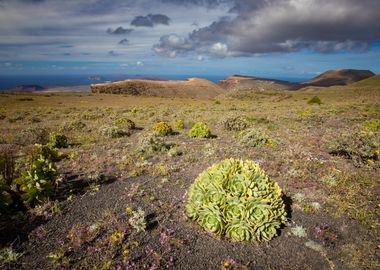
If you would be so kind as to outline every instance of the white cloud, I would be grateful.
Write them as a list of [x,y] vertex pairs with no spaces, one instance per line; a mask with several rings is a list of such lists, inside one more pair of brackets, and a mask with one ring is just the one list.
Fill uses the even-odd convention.
[[228,50],[228,46],[224,43],[218,42],[214,44],[213,44],[210,49],[209,52],[211,55],[219,57],[224,57],[228,55],[229,54]]
[[198,55],[196,58],[197,61],[204,61],[205,59],[206,58],[202,55]]

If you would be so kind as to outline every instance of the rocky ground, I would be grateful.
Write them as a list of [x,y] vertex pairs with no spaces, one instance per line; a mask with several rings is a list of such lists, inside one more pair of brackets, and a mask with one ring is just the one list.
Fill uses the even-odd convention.
[[[0,94],[0,141],[18,147],[18,166],[22,167],[27,147],[41,140],[41,130],[62,132],[68,136],[70,146],[60,150],[65,158],[57,162],[59,181],[50,200],[39,206],[1,217],[0,226],[0,242],[2,246],[0,267],[4,269],[328,269],[379,269],[379,261],[379,155],[368,158],[332,150],[338,141],[357,131],[368,133],[373,146],[379,143],[379,132],[376,120],[380,118],[380,90],[371,88],[348,88],[343,91],[339,88],[314,91],[281,91],[247,92],[214,100],[172,99],[115,95],[73,94]],[[279,230],[279,235],[268,242],[255,243],[233,242],[210,235],[185,216],[184,206],[188,189],[198,174],[216,162],[230,157],[255,161],[263,168],[272,180],[278,182],[283,191],[288,214],[288,223]],[[163,146],[158,150],[147,150],[146,139],[153,131],[153,125],[164,120],[174,128],[174,134],[159,138]],[[214,136],[208,139],[189,138],[187,134],[191,126],[198,121],[206,122]],[[131,119],[137,126],[120,136],[109,136],[103,131],[107,127],[116,125],[124,118]],[[240,116],[245,122],[241,131],[227,130],[225,121]],[[257,143],[248,144],[240,137],[248,130],[258,130]],[[361,146],[351,137],[344,142],[352,149]],[[308,104],[309,99],[317,95],[323,104]],[[146,226],[132,226],[131,219],[143,222]]]

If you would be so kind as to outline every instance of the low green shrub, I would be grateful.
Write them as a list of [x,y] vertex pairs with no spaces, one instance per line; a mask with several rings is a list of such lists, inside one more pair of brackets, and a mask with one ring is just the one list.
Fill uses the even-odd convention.
[[136,127],[136,126],[135,122],[134,122],[128,118],[124,117],[122,117],[115,120],[115,125],[126,129],[135,129]]
[[2,247],[0,250],[0,266],[3,266],[2,263],[10,263],[17,262],[24,254],[16,251],[11,247]]
[[24,120],[30,113],[26,111],[16,111],[14,112],[10,115],[9,115],[7,119],[9,123],[15,123],[15,122]]
[[46,145],[36,144],[28,151],[28,162],[31,162],[41,156],[45,159],[49,160],[53,162],[56,162],[62,159],[62,155],[57,149],[50,146],[51,145]]
[[100,134],[103,136],[110,138],[116,138],[124,136],[129,136],[130,134],[129,132],[122,129],[117,126],[111,126],[105,125],[107,126],[102,126],[100,129]]
[[270,120],[266,117],[256,117],[250,116],[252,117],[247,117],[247,121],[252,123],[259,124],[269,124],[270,122]]
[[372,119],[368,120],[363,123],[363,127],[371,131],[377,132],[380,131],[380,119]]
[[145,212],[140,208],[136,211],[132,211],[131,216],[128,221],[129,224],[138,232],[144,232],[146,229]]
[[165,143],[161,137],[155,133],[146,133],[141,136],[138,142],[138,150],[141,152],[149,154],[165,151],[169,149],[169,146],[165,144]]
[[229,131],[240,131],[245,129],[249,126],[248,125],[247,119],[241,116],[236,116],[238,117],[229,117],[222,121],[223,128]]
[[322,102],[318,96],[316,96],[312,97],[311,99],[309,99],[307,103],[310,104],[316,104],[321,105],[322,103]]
[[66,131],[78,131],[83,130],[86,126],[86,125],[82,120],[78,119],[74,119],[74,120],[64,123],[63,128]]
[[21,200],[26,204],[24,205],[34,206],[42,201],[52,195],[57,175],[56,168],[53,162],[61,159],[61,155],[57,150],[49,145],[42,145],[36,144],[35,146],[27,150],[28,155],[26,159],[27,163],[25,168],[20,177],[16,178],[19,174],[15,169],[17,149],[12,145],[0,145],[0,214],[6,214],[16,207],[20,207],[15,203]]
[[186,213],[188,217],[195,221],[206,231],[220,237],[226,236],[234,241],[253,241],[269,240],[277,235],[277,231],[287,220],[284,202],[283,203],[281,190],[276,182],[272,182],[261,168],[256,164],[250,161],[227,159],[215,164],[204,171],[197,177],[189,190],[188,197],[186,204]]
[[181,119],[177,119],[174,124],[173,127],[176,129],[184,129],[185,125],[183,120]]
[[355,129],[355,130],[348,132],[342,134],[336,138],[328,142],[327,144],[330,154],[338,155],[346,157],[352,160],[356,166],[364,163],[368,163],[374,165],[380,166],[380,132],[376,132],[365,130]]
[[19,189],[21,193],[21,197],[25,204],[32,206],[43,201],[53,194],[53,190],[55,182],[57,175],[57,171],[55,166],[53,162],[41,156],[36,159],[31,160],[29,166],[28,170],[23,172],[20,178],[16,179],[16,183],[19,185]]
[[49,132],[46,128],[36,127],[28,127],[30,128],[23,129],[20,133],[16,134],[13,141],[16,144],[24,146],[36,144],[36,143],[41,144],[45,144],[49,142]]
[[48,145],[49,147],[54,148],[67,148],[68,146],[68,138],[63,133],[51,132],[50,135],[50,139]]
[[94,111],[89,110],[82,112],[80,116],[81,119],[89,120],[93,120],[101,118],[105,116],[105,114],[103,112],[99,111]]
[[298,116],[302,119],[306,119],[312,116],[314,113],[312,109],[308,108],[308,109],[301,110],[297,112]]
[[200,122],[194,124],[188,134],[189,137],[194,138],[210,138],[211,136],[211,131],[209,127],[204,123]]
[[170,125],[169,125],[165,122],[158,122],[154,127],[154,131],[158,134],[162,136],[166,136],[172,134],[173,132],[173,131]]
[[168,156],[173,157],[177,156],[181,156],[183,154],[183,150],[175,146],[173,147],[171,147],[168,151]]
[[261,128],[252,128],[247,130],[246,130],[239,133],[240,142],[244,145],[254,147],[261,147],[266,145],[269,146],[274,146],[274,142],[272,138],[270,136],[267,131]]

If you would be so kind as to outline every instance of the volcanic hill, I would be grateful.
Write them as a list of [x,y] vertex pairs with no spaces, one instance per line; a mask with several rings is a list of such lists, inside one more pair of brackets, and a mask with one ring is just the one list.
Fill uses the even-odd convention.
[[225,93],[225,90],[217,85],[205,79],[194,78],[190,78],[182,81],[164,81],[140,79],[132,79],[110,83],[96,84],[91,85],[91,91],[94,93],[100,93],[123,94],[138,96],[174,97],[179,98],[195,98],[206,99],[213,98],[221,94]]
[[368,70],[343,69],[338,70],[330,70],[321,74],[318,76],[304,83],[305,85],[316,86],[323,86],[325,87],[337,85],[345,85],[357,82],[375,76],[375,75],[372,71]]
[[223,88],[228,91],[247,90],[295,90],[299,89],[303,87],[302,85],[297,83],[293,83],[286,81],[270,79],[253,77],[254,76],[234,75],[223,80],[219,81],[219,85]]

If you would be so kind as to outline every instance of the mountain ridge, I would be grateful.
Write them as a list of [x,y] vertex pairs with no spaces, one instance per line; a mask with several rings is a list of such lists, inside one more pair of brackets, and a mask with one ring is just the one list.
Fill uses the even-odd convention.
[[376,74],[369,70],[343,69],[339,69],[337,70],[329,70],[305,82],[297,83],[282,80],[263,78],[253,76],[236,74],[219,81],[219,85],[227,91],[252,90],[297,90],[313,86],[322,87],[326,87],[352,84],[375,76]]

